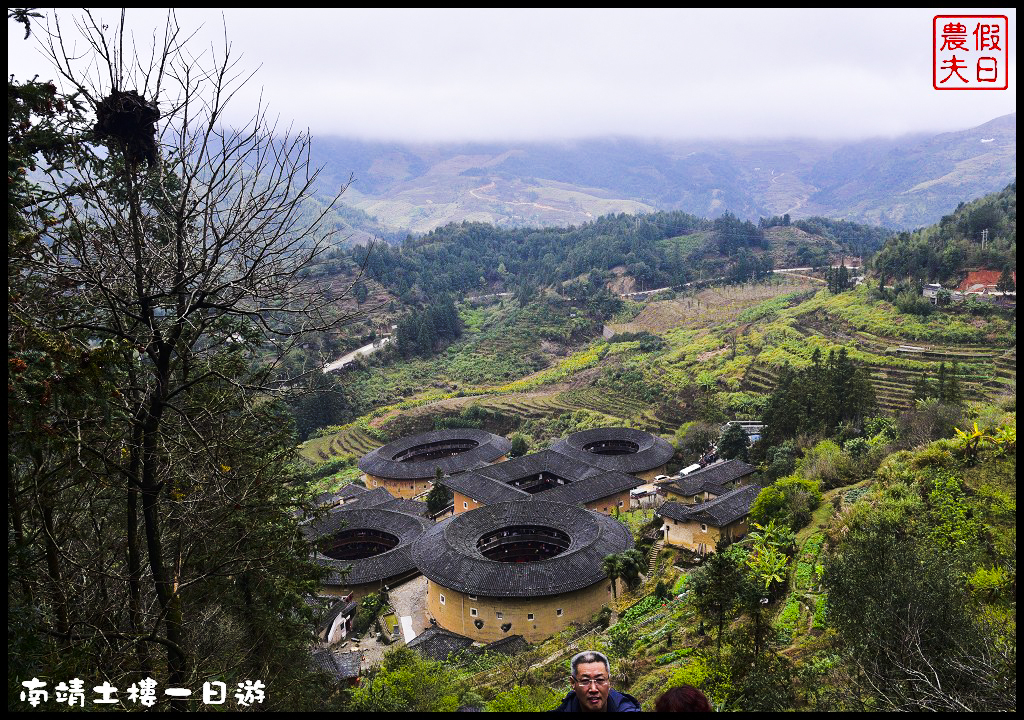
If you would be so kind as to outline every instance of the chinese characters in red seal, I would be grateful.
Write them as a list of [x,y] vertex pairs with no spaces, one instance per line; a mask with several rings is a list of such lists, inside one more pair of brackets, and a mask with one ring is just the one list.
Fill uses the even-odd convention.
[[1008,18],[1003,15],[938,15],[933,17],[933,87],[938,90],[1004,90],[1008,88]]

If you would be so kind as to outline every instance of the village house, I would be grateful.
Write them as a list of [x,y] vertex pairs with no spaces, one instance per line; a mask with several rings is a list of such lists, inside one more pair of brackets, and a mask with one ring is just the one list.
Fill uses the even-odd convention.
[[938,300],[939,294],[943,291],[943,287],[937,283],[923,285],[922,291],[922,295],[930,300],[931,304],[936,305],[938,304]]
[[642,485],[644,490],[654,490],[646,484],[662,470],[674,451],[670,444],[653,434],[629,428],[601,428],[575,433],[557,442],[549,449],[444,479],[442,483],[454,492],[454,513],[459,514],[491,503],[536,498],[579,505],[606,514],[630,510],[634,492]]
[[718,543],[724,540],[735,541],[745,536],[749,532],[748,519],[751,505],[762,489],[756,485],[745,485],[729,491],[709,501],[695,504],[687,504],[676,502],[666,502],[655,513],[665,521],[662,527],[666,544],[691,550],[701,555],[713,553]]
[[313,667],[335,679],[339,683],[353,687],[358,686],[362,654],[358,651],[343,653],[336,653],[326,648],[315,648],[312,654],[312,663]]
[[673,478],[656,483],[659,491],[671,501],[689,504],[704,502],[723,495],[739,486],[751,484],[756,478],[756,467],[737,459],[719,462],[684,476]]
[[318,624],[317,634],[320,640],[329,645],[344,642],[353,629],[353,621],[358,605],[352,593],[338,598],[331,597],[321,598],[325,600],[332,601],[328,609],[323,615]]
[[468,473],[444,479],[443,483],[454,492],[455,513],[459,514],[491,503],[505,501],[526,501],[536,498],[580,505],[607,514],[629,510],[630,491],[643,483],[639,478],[624,473],[607,471],[577,462],[550,450],[546,450]]

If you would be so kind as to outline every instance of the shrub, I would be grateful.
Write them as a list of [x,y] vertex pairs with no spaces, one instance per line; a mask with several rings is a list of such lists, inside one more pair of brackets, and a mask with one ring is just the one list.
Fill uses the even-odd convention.
[[774,484],[763,489],[758,495],[751,507],[750,514],[750,522],[763,525],[772,520],[786,522],[787,514],[786,499],[784,493]]
[[957,447],[955,442],[948,440],[941,440],[927,446],[916,453],[911,462],[911,467],[915,469],[936,468],[953,469],[959,464],[951,452]]
[[900,293],[897,297],[894,304],[901,313],[912,314],[922,317],[926,317],[934,311],[934,307],[928,299],[915,290],[909,289]]
[[350,455],[346,455],[336,459],[332,459],[321,463],[314,468],[312,472],[312,479],[319,479],[331,476],[354,465],[354,458]]
[[1000,567],[994,566],[990,567],[979,567],[971,576],[968,581],[971,591],[986,601],[991,602],[999,598],[1014,585],[1014,579]]
[[846,484],[853,476],[854,467],[849,456],[843,453],[839,446],[833,440],[823,440],[809,450],[798,464],[799,473],[806,478],[818,480],[823,488],[832,488]]
[[676,434],[676,446],[681,456],[682,461],[686,466],[697,461],[719,439],[719,429],[715,424],[704,422],[690,422],[680,427]]
[[876,473],[876,477],[886,485],[894,485],[900,483],[908,484],[914,482],[915,474],[910,465],[913,455],[908,451],[899,451],[888,456],[881,464]]
[[820,504],[822,496],[820,482],[814,479],[791,475],[780,480],[761,491],[751,508],[750,521],[759,525],[766,525],[774,520],[778,524],[784,524],[794,532],[804,526],[809,522],[813,512]]
[[353,630],[356,635],[363,635],[372,626],[384,605],[384,600],[378,593],[370,593],[360,601],[353,623]]
[[787,440],[780,444],[767,450],[764,464],[761,468],[762,475],[769,481],[774,481],[795,471],[797,451],[792,440]]
[[903,446],[914,447],[943,438],[953,437],[956,426],[962,426],[964,422],[964,412],[961,406],[942,402],[933,398],[917,402],[914,408],[903,413],[900,417],[900,425],[903,429]]
[[553,710],[562,701],[562,695],[558,691],[544,687],[516,687],[510,690],[500,693],[486,705],[489,712],[541,712]]
[[515,433],[510,437],[511,447],[509,453],[509,457],[513,458],[525,455],[529,449],[526,437],[519,433]]
[[856,460],[861,458],[868,452],[869,446],[868,440],[862,437],[856,437],[849,440],[844,443],[844,451],[848,453],[850,457]]

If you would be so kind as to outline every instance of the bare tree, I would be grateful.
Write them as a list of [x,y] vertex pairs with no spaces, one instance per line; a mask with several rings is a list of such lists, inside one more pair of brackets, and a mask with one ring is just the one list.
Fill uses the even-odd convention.
[[[321,226],[347,185],[326,202],[315,201],[309,134],[277,129],[262,104],[244,125],[230,125],[224,112],[248,76],[240,73],[226,37],[222,51],[194,55],[172,12],[151,54],[132,44],[123,19],[111,29],[87,11],[76,27],[88,46],[84,55],[71,52],[68,32],[55,22],[45,44],[68,94],[82,99],[95,117],[94,144],[74,165],[55,169],[50,179],[60,212],[25,265],[25,276],[41,277],[52,293],[17,299],[11,311],[32,319],[37,332],[59,340],[65,355],[105,361],[103,413],[65,403],[60,410],[61,443],[37,442],[31,463],[22,458],[8,496],[25,509],[23,520],[35,530],[49,580],[48,599],[56,619],[47,629],[68,648],[126,645],[136,654],[135,670],[152,670],[149,645],[166,651],[166,683],[184,688],[200,676],[246,668],[269,673],[276,654],[271,623],[294,619],[296,608],[285,603],[275,619],[260,602],[267,583],[294,583],[275,600],[296,592],[312,570],[295,562],[306,555],[289,516],[296,496],[286,483],[292,452],[287,416],[273,400],[301,380],[284,374],[282,361],[308,333],[323,332],[349,320],[333,311],[329,294],[302,274],[329,248],[331,237]],[[224,645],[239,649],[225,660]]]

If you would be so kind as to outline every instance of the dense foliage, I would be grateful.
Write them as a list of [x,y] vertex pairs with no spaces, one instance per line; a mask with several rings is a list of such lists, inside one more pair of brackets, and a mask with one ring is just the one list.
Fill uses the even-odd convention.
[[[92,76],[75,59],[53,58],[76,95],[63,97],[51,83],[9,81],[8,147],[9,559],[9,702],[16,703],[23,681],[36,676],[53,685],[78,677],[88,689],[106,681],[123,689],[147,676],[165,686],[199,689],[206,680],[265,682],[269,708],[325,706],[331,692],[310,669],[313,616],[305,601],[316,591],[322,575],[301,535],[296,509],[303,504],[303,472],[295,463],[292,418],[274,391],[274,350],[290,348],[302,324],[320,329],[325,300],[298,281],[298,270],[319,252],[317,225],[297,222],[305,191],[304,136],[285,143],[257,117],[244,134],[219,135],[223,98],[233,93],[224,56],[199,71],[171,28],[148,71],[125,57],[126,75],[107,63],[112,30],[87,16],[81,25]],[[116,106],[113,96],[150,116],[160,106],[162,137],[150,123],[118,125],[98,148],[89,114]],[[140,80],[136,72],[182,84],[180,97],[143,98],[125,86]],[[238,170],[256,157],[270,176],[252,177]],[[160,703],[181,710],[191,702],[159,695]],[[28,179],[30,168],[47,178],[37,187]]]
[[1015,706],[1015,651],[1012,604],[1005,593],[1016,553],[1006,545],[1009,516],[1000,504],[1013,482],[1013,465],[1004,459],[1007,446],[991,434],[982,472],[975,472],[964,461],[971,462],[970,438],[959,446],[942,441],[911,455],[892,455],[878,473],[880,482],[868,501],[858,503],[834,524],[823,572],[829,594],[827,619],[837,630],[837,642],[857,670],[859,690],[871,696],[881,710],[1013,710]]
[[848,221],[815,216],[810,218],[795,221],[793,225],[808,233],[832,239],[836,242],[849,254],[867,259],[878,251],[893,232],[885,228]]
[[531,229],[503,229],[480,223],[465,223],[442,227],[416,239],[410,238],[397,247],[377,246],[365,261],[368,275],[394,289],[403,300],[436,297],[442,293],[466,293],[496,283],[516,285],[527,279],[536,285],[549,286],[596,270],[601,272],[622,264],[633,278],[649,287],[684,282],[686,275],[681,263],[676,267],[659,247],[657,240],[691,233],[704,227],[706,222],[684,213],[659,213],[638,217],[624,215],[606,216],[580,227]]
[[798,371],[785,366],[779,374],[778,383],[768,400],[764,415],[766,427],[759,447],[768,448],[801,435],[833,434],[841,424],[858,426],[874,407],[874,395],[867,372],[851,361],[845,347],[837,353],[831,350],[823,363],[819,349],[814,351],[809,367]]
[[415,310],[399,320],[395,334],[395,341],[398,352],[405,358],[413,356],[428,357],[432,354],[438,344],[447,344],[457,339],[461,335],[462,325],[453,302],[450,298],[443,298],[421,311]]
[[910,278],[919,282],[938,282],[956,285],[965,275],[967,269],[988,268],[1002,270],[1006,268],[1015,269],[1016,227],[1016,183],[1014,182],[1001,191],[966,204],[962,202],[952,214],[944,216],[938,224],[911,233],[902,232],[890,238],[874,259],[873,268],[883,286],[892,281]]

